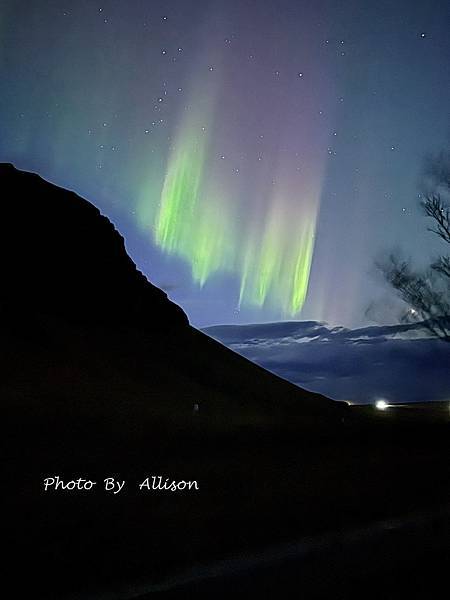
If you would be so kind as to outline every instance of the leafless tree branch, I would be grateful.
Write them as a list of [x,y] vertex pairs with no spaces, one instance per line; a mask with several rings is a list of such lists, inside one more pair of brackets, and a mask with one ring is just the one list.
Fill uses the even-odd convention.
[[[395,289],[402,300],[408,305],[409,309],[405,314],[404,320],[411,321],[422,321],[432,334],[445,341],[450,342],[450,256],[443,255],[433,262],[425,272],[418,272],[413,269],[408,261],[401,260],[398,256],[392,254],[386,262],[377,265],[382,272],[387,282]],[[425,169],[425,174],[433,185],[433,190],[427,193],[421,204],[425,215],[433,220],[433,226],[428,229],[439,237],[445,242],[450,244],[450,207],[442,195],[450,195],[450,152],[443,152],[436,156],[428,159]]]

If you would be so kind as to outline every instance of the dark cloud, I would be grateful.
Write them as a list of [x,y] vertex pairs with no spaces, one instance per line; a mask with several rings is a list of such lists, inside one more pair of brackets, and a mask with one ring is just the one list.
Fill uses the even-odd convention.
[[205,328],[205,332],[234,350],[267,369],[306,389],[322,393],[336,399],[357,402],[372,402],[380,396],[391,402],[406,402],[450,399],[450,344],[429,337],[428,331],[419,324],[384,326],[373,326],[352,330],[340,327],[328,328],[326,324],[313,321],[301,322],[286,322],[239,326],[220,326]]

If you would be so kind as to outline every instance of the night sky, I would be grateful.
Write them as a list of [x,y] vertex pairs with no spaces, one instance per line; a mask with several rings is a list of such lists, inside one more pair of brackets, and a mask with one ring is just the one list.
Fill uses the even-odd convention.
[[448,146],[450,127],[449,37],[450,11],[447,1],[198,0],[32,1],[2,0],[0,7],[0,158],[73,190],[97,205],[124,235],[128,252],[147,277],[184,308],[194,326],[307,318],[347,326],[396,321],[397,309],[392,295],[372,266],[381,253],[398,246],[421,265],[440,249],[439,241],[426,231],[426,223],[418,208],[419,179],[424,156]]

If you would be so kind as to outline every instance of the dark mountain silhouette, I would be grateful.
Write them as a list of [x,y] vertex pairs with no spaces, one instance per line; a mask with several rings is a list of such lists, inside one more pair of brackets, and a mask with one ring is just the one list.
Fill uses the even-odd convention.
[[113,326],[122,324],[148,330],[187,326],[187,318],[179,307],[168,301],[165,293],[148,282],[126,253],[123,239],[108,219],[94,206],[74,193],[60,188],[45,181],[37,175],[18,171],[11,164],[1,164],[0,171],[3,199],[1,209],[2,213],[1,260],[3,286],[2,303],[13,307],[19,305],[29,311],[61,316],[73,322],[108,323]]
[[[157,389],[164,397],[164,410],[175,418],[190,418],[193,404],[201,404],[202,413],[210,413],[225,419],[252,420],[286,418],[336,413],[343,409],[325,398],[302,391],[260,369],[189,326],[186,314],[139,272],[125,250],[124,241],[110,221],[91,204],[73,193],[46,182],[37,175],[18,171],[11,164],[0,166],[1,183],[3,192],[1,245],[0,249],[2,280],[1,318],[15,335],[32,336],[39,356],[55,352],[51,368],[58,370],[51,375],[72,388],[71,371],[79,361],[74,358],[72,363],[59,370],[57,364],[65,355],[57,346],[64,341],[69,357],[77,343],[86,365],[93,360],[117,369],[140,380],[149,386],[148,410],[155,409],[152,397]],[[89,381],[89,373],[77,371],[77,378]],[[128,395],[125,412],[131,409],[135,399]],[[51,395],[55,392],[51,378],[47,391]],[[97,367],[91,364],[94,377],[100,377]],[[89,339],[89,348],[82,346]],[[11,364],[10,377],[15,372]],[[39,377],[39,388],[44,384]]]
[[[345,531],[423,508],[430,514],[448,498],[448,419],[430,418],[426,427],[414,416],[374,415],[371,408],[358,410],[303,390],[267,372],[190,326],[184,312],[137,271],[113,225],[93,206],[72,193],[8,165],[0,165],[1,204],[0,389],[2,436],[6,473],[3,481],[7,503],[2,547],[14,566],[14,598],[131,598],[159,583],[171,587],[181,569],[192,568],[195,582],[217,569],[197,566],[238,555],[237,561],[224,563],[237,573],[238,581],[209,580],[207,588],[211,595],[248,585],[254,553],[269,545],[307,537],[323,562],[302,563],[302,581],[297,580],[297,564],[304,552],[287,548],[293,562],[281,587],[285,593],[301,590],[304,598],[315,592],[318,572],[324,598],[335,597],[337,568],[330,574],[328,557],[346,556],[361,561],[360,545],[341,552],[335,549],[353,539]],[[411,570],[410,555],[424,541],[405,519],[407,533],[391,561],[369,563],[381,568],[390,583],[396,568]],[[151,475],[199,482],[199,492],[139,492],[138,484]],[[59,476],[66,481],[86,478],[99,482],[92,492],[44,492],[43,478]],[[114,496],[103,489],[103,479],[109,477],[127,481],[123,492]],[[375,527],[363,541],[369,557],[380,528]],[[441,557],[441,537],[428,540],[434,554]],[[347,585],[360,573],[343,564]],[[317,545],[312,537],[331,531],[338,533]],[[279,551],[269,552],[271,569],[279,569],[272,561]],[[271,576],[270,585],[277,587],[277,576]],[[447,524],[441,520],[437,524],[443,533]],[[239,581],[243,567],[248,575]]]

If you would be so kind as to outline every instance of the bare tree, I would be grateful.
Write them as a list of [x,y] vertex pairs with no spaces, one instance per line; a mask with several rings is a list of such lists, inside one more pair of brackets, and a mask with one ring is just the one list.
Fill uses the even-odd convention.
[[[409,261],[402,260],[396,254],[391,254],[388,260],[378,265],[387,281],[396,291],[407,307],[402,320],[406,322],[413,322],[422,321],[432,334],[445,341],[450,342],[450,254],[442,254],[423,271],[418,271],[413,268]],[[427,229],[441,238],[443,242],[450,245],[450,152],[443,152],[427,159],[424,174],[424,192],[421,207],[426,217],[432,219],[432,225]]]

